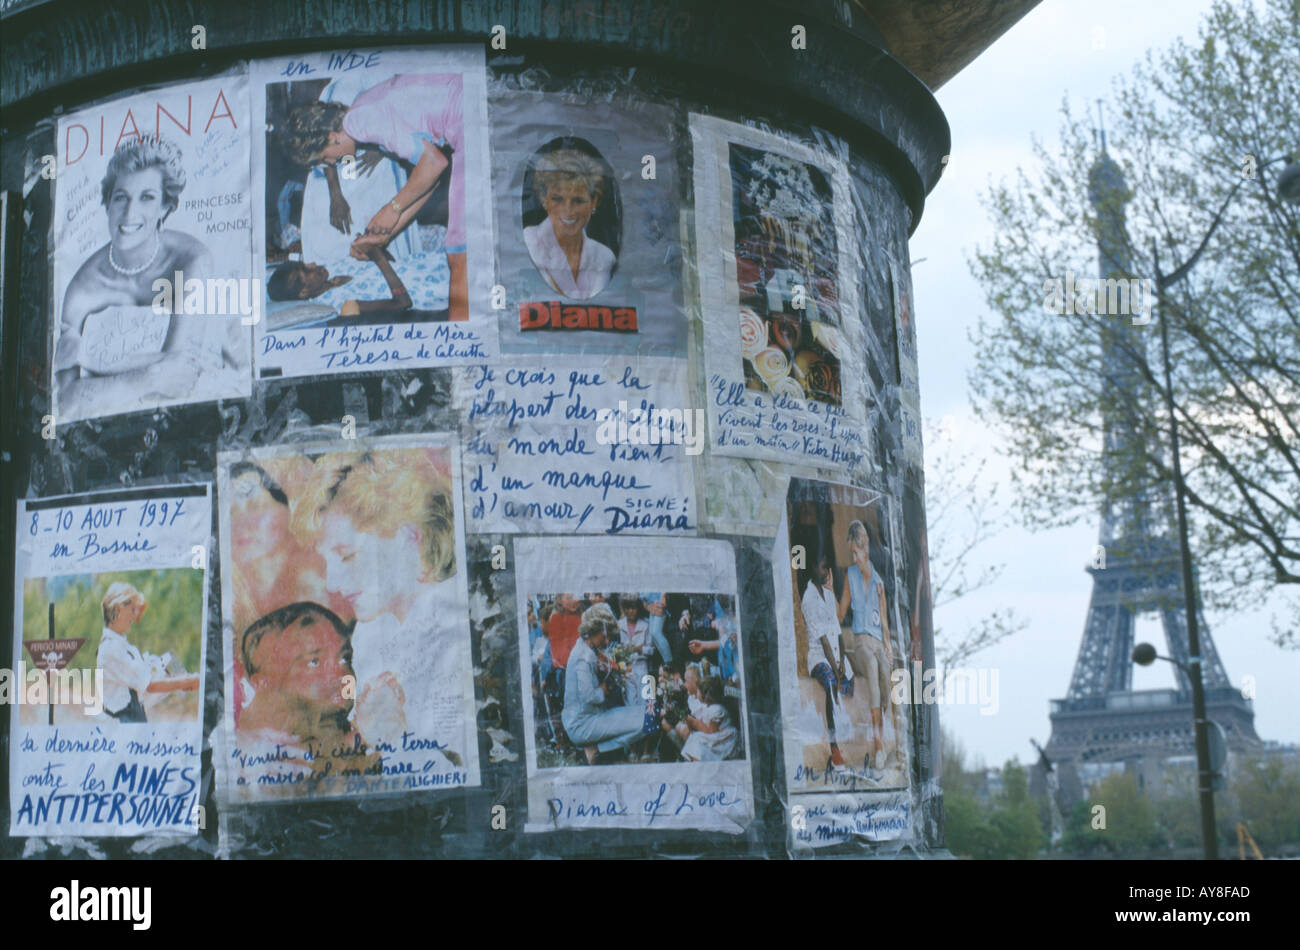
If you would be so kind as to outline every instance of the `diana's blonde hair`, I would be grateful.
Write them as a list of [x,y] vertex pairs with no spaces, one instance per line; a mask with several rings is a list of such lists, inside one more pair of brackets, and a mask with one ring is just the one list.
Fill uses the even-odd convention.
[[143,594],[132,585],[126,582],[118,581],[108,587],[101,602],[102,611],[105,624],[111,623],[121,607],[129,605],[146,606],[147,601]]
[[601,602],[592,605],[582,614],[579,629],[579,634],[584,640],[601,633],[611,637],[617,634],[617,620],[612,610],[607,603]]
[[101,202],[106,209],[110,204],[117,180],[123,174],[132,173],[155,167],[159,169],[162,181],[162,203],[166,211],[164,219],[178,208],[180,195],[186,184],[186,174],[180,149],[172,142],[156,135],[147,135],[127,140],[117,147],[109,162],[105,175],[101,182]]
[[429,581],[440,581],[456,573],[456,561],[451,479],[434,465],[425,449],[392,449],[373,452],[334,453],[319,457],[300,495],[291,502],[291,529],[301,542],[310,543],[319,535],[325,515],[332,510],[345,513],[360,531],[391,539],[404,526],[418,527],[421,532],[421,556]]
[[606,187],[606,179],[604,169],[598,160],[576,149],[558,149],[536,160],[532,189],[539,203],[545,205],[552,188],[572,183],[580,183],[585,186],[593,203],[597,202],[602,197]]

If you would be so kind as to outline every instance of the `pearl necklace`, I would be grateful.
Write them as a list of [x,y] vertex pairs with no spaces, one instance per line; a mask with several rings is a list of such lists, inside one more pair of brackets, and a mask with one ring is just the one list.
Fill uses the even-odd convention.
[[137,268],[131,269],[122,267],[114,260],[112,244],[110,242],[108,254],[108,260],[112,268],[118,273],[125,276],[135,276],[147,270],[155,261],[161,248],[161,242],[157,233],[155,233],[155,249],[153,253],[146,263]]

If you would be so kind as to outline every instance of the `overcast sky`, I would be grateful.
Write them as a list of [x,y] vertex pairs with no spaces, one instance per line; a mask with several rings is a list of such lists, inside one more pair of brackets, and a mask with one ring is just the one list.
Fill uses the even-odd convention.
[[[1009,495],[1008,466],[991,433],[972,417],[966,380],[975,356],[967,337],[986,305],[966,263],[976,245],[988,245],[993,230],[978,200],[991,181],[1011,178],[1017,165],[1032,169],[1031,137],[1055,143],[1062,97],[1080,107],[1108,94],[1113,77],[1127,74],[1148,48],[1165,49],[1178,35],[1193,41],[1210,0],[1045,0],[936,94],[952,128],[952,157],[942,180],[931,195],[911,244],[919,339],[922,415],[947,427],[956,450],[989,458],[984,477],[1003,482],[1002,494]],[[1012,607],[1030,623],[1026,630],[970,660],[967,667],[998,670],[998,711],[984,716],[977,705],[942,707],[940,721],[957,735],[969,751],[995,766],[1016,755],[1023,762],[1034,759],[1031,736],[1045,745],[1050,733],[1048,700],[1065,696],[1083,631],[1092,581],[1084,568],[1098,539],[1099,517],[1068,528],[1034,532],[1011,526],[978,551],[980,561],[1007,565],[996,585],[938,611],[935,623],[952,633],[996,607]],[[1255,726],[1262,739],[1300,742],[1300,654],[1280,650],[1268,642],[1268,613],[1248,615],[1209,614],[1207,621],[1229,676],[1238,685],[1248,676],[1255,677]],[[1141,690],[1174,686],[1168,663],[1135,670],[1134,687]],[[1167,653],[1155,616],[1138,620],[1137,641],[1148,640]],[[933,462],[933,446],[926,444],[927,469]]]

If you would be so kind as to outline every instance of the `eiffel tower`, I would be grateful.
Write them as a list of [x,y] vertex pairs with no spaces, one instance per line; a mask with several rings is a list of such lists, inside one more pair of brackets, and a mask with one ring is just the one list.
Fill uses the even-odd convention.
[[[1049,762],[1073,765],[1076,776],[1084,763],[1134,763],[1141,775],[1169,757],[1196,754],[1190,682],[1184,670],[1174,665],[1176,688],[1135,691],[1132,687],[1135,619],[1154,612],[1160,617],[1169,656],[1187,666],[1188,642],[1179,543],[1171,528],[1173,503],[1166,490],[1151,488],[1129,493],[1121,502],[1103,507],[1099,543],[1090,571],[1093,587],[1083,637],[1066,698],[1051,701],[1051,737],[1045,751]],[[1130,353],[1144,352],[1143,326],[1133,326],[1128,317],[1096,316],[1102,323],[1102,355],[1104,442],[1108,471],[1117,477],[1141,460],[1143,446],[1160,445],[1161,433],[1146,407],[1158,403],[1134,367]],[[1122,171],[1106,152],[1104,129],[1100,134],[1100,154],[1089,175],[1089,199],[1096,213],[1100,274],[1118,279],[1131,277],[1124,209],[1129,197]],[[1232,686],[1198,606],[1203,681],[1208,718],[1223,729],[1228,749],[1236,751],[1259,745],[1251,702]]]

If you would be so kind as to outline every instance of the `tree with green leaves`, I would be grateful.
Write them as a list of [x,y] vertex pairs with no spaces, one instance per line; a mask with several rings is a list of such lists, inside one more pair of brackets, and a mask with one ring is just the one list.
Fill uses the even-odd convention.
[[1003,788],[998,803],[989,818],[997,845],[990,857],[1021,860],[1033,858],[1048,843],[1039,819],[1037,805],[1029,795],[1027,770],[1014,758],[1005,764],[1001,773]]
[[1234,839],[1236,821],[1243,821],[1265,855],[1279,846],[1300,844],[1300,770],[1276,756],[1268,757],[1245,757],[1235,768],[1231,787],[1232,797],[1225,813],[1232,821]]
[[1102,848],[1114,855],[1130,857],[1144,855],[1151,851],[1167,847],[1167,839],[1156,823],[1155,812],[1151,802],[1139,785],[1135,775],[1125,772],[1118,772],[1107,776],[1098,783],[1089,795],[1089,813],[1097,804],[1104,807],[1105,826],[1091,832],[1097,836]]
[[1101,836],[1103,829],[1095,826],[1099,823],[1092,810],[1092,806],[1086,801],[1079,801],[1074,804],[1071,814],[1065,824],[1064,832],[1060,844],[1060,849],[1063,853],[1079,857],[1094,856],[1106,850],[1104,840]]
[[[971,263],[993,313],[974,333],[978,364],[971,377],[977,413],[1000,430],[1018,463],[1017,494],[1028,526],[1065,525],[1142,497],[1153,498],[1156,516],[1168,520],[1172,476],[1158,320],[1167,325],[1173,370],[1172,391],[1190,507],[1193,552],[1199,557],[1202,596],[1214,607],[1255,606],[1272,591],[1300,586],[1300,209],[1280,195],[1278,173],[1300,149],[1300,5],[1294,0],[1265,0],[1258,4],[1217,2],[1200,27],[1198,42],[1148,54],[1130,77],[1116,81],[1108,110],[1107,154],[1123,174],[1126,230],[1120,239],[1128,274],[1099,273],[1097,246],[1099,213],[1090,199],[1090,176],[1101,155],[1093,118],[1065,105],[1058,147],[1035,145],[1038,169],[992,187],[985,200],[997,230],[991,245],[978,249]],[[1222,219],[1188,276],[1162,293],[1156,315],[1051,314],[1052,288],[1072,275],[1155,280],[1155,252],[1166,275],[1192,259],[1220,211]],[[1299,647],[1300,601],[1295,621],[1277,630],[1278,642]],[[1133,438],[1107,438],[1118,418]]]
[[[1196,775],[1188,770],[1168,770],[1174,774],[1167,777],[1161,794],[1152,801],[1156,823],[1165,839],[1176,848],[1191,848],[1198,849],[1202,848],[1200,804],[1196,789]],[[1224,824],[1225,801],[1221,793],[1216,798],[1216,805],[1220,818],[1220,826]],[[1220,827],[1220,841],[1224,841]]]
[[1002,790],[995,794],[988,794],[983,787],[985,780],[982,764],[967,765],[965,752],[956,738],[942,731],[945,844],[955,856],[982,859],[1033,859],[1047,843],[1037,812],[1037,805],[1029,794],[1027,770],[1016,760],[1008,761],[1001,770]]
[[977,796],[977,771],[982,771],[982,764],[968,765],[966,753],[959,740],[951,733],[941,729],[942,781],[944,792],[945,842],[947,849],[958,857],[986,857],[993,848],[992,832],[986,812]]

